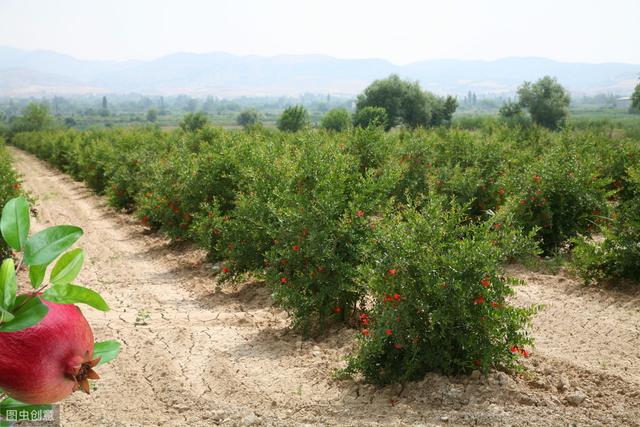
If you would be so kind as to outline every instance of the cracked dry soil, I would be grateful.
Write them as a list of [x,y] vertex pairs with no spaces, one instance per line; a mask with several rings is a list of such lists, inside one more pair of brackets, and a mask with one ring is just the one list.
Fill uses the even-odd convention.
[[101,377],[90,396],[77,393],[62,403],[62,422],[64,426],[231,425],[294,425],[425,425],[640,425],[640,293],[636,290],[625,291],[585,287],[567,275],[545,275],[510,266],[509,272],[526,280],[528,285],[518,288],[517,303],[546,305],[546,309],[536,316],[532,329],[538,343],[530,358],[525,361],[526,372],[518,376],[497,372],[483,378],[476,373],[466,377],[451,377],[429,374],[423,381],[400,387],[377,388],[357,381],[332,380],[333,369],[340,367],[353,344],[353,330],[337,330],[321,341],[305,341],[287,329],[286,314],[271,304],[268,290],[260,283],[248,283],[215,291],[215,278],[201,251],[172,245],[163,237],[146,233],[131,217],[114,211],[84,186],[24,152],[10,148],[17,170],[23,174],[25,188],[37,198],[36,230],[55,224],[69,223],[83,227],[86,233],[79,243],[87,252],[87,262],[78,282],[99,291],[113,308],[107,314],[83,307],[98,340],[116,338],[124,344],[121,355],[113,362],[100,368]]

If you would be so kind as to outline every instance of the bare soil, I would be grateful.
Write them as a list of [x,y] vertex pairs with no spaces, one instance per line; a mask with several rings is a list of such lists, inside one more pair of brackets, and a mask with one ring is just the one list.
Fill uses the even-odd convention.
[[340,381],[331,378],[335,369],[344,366],[344,357],[353,346],[354,330],[341,329],[318,341],[305,341],[288,329],[287,315],[271,303],[268,289],[261,283],[246,283],[216,291],[215,277],[201,250],[171,244],[164,237],[149,233],[130,216],[116,212],[84,186],[24,152],[10,148],[16,167],[24,176],[24,187],[37,198],[36,230],[55,224],[69,223],[84,227],[85,235],[80,242],[89,257],[79,282],[101,292],[113,309],[105,314],[83,307],[98,339],[120,339],[124,349],[117,360],[100,368],[101,377],[90,396],[77,393],[62,404],[62,421],[64,426],[213,425],[245,426],[358,425],[386,426],[407,425],[626,425],[640,425],[640,291],[585,287],[565,273],[550,275],[532,272],[515,265],[508,272],[527,281],[527,285],[518,288],[517,304],[543,304],[547,307],[535,319],[532,332],[538,342],[521,375],[494,372],[485,378],[476,373],[465,377],[446,377],[430,373],[422,382],[379,388],[354,380]]

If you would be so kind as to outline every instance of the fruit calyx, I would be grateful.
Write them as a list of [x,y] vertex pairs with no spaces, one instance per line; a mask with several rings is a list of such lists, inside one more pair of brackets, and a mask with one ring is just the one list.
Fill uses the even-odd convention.
[[74,381],[75,383],[73,391],[81,390],[87,394],[90,394],[89,379],[96,380],[100,378],[98,374],[92,369],[100,362],[101,357],[93,359],[87,350],[83,359],[78,357],[69,366],[66,373],[66,376]]

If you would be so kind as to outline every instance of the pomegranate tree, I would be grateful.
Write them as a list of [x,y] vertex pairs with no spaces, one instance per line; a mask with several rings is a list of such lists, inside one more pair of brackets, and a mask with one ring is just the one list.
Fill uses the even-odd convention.
[[[0,418],[4,414],[6,407],[13,405],[46,405],[61,401],[75,391],[90,392],[89,381],[100,378],[93,368],[112,359],[117,355],[120,346],[116,341],[94,342],[93,331],[81,311],[75,304],[83,303],[102,311],[108,311],[109,307],[99,294],[87,288],[73,284],[82,267],[85,255],[83,250],[79,248],[67,251],[83,234],[82,228],[68,225],[50,227],[30,236],[29,203],[22,197],[11,199],[4,207],[0,221],[0,232],[6,243],[16,252],[17,267],[13,258],[4,260],[0,266]],[[27,267],[29,280],[33,290],[18,294],[17,274],[23,264]],[[54,264],[46,280],[48,267]]]

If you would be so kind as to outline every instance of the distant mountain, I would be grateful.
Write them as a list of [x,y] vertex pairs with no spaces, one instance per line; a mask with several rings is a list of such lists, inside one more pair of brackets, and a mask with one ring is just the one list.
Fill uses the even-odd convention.
[[0,95],[11,96],[91,93],[179,94],[229,96],[256,95],[293,95],[305,93],[357,94],[373,80],[397,73],[403,77],[421,81],[422,86],[436,93],[461,95],[471,91],[480,94],[512,94],[524,80],[535,80],[545,75],[555,76],[575,94],[612,93],[627,94],[631,92],[640,74],[640,65],[616,63],[595,64],[558,62],[542,58],[509,58],[491,61],[431,60],[400,66],[378,59],[339,59],[323,55],[241,56],[217,52],[201,54],[178,53],[147,61],[88,61],[49,51],[28,51],[7,47],[0,47]]

